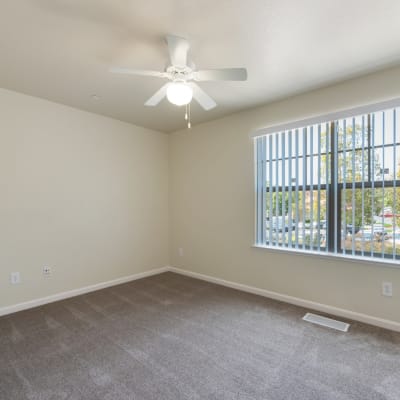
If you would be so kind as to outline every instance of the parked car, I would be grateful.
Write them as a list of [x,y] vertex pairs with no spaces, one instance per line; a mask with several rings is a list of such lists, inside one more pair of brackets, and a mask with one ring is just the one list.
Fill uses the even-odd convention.
[[361,229],[357,234],[355,237],[355,240],[360,241],[373,241],[373,240],[381,242],[385,240],[388,240],[390,237],[387,231],[380,229],[376,230],[368,229]]
[[291,229],[290,228],[288,222],[285,217],[279,216],[277,217],[272,217],[272,220],[267,219],[266,222],[266,227],[268,231],[270,227],[270,222],[272,222],[272,231],[275,232],[289,232],[289,230],[294,230],[295,230],[295,225],[296,224],[292,223]]

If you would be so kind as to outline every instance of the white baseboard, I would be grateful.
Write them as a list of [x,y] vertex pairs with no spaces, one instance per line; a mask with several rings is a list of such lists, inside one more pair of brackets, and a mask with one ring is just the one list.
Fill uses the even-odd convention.
[[119,278],[109,281],[103,282],[88,286],[59,293],[52,295],[29,301],[20,303],[13,305],[0,308],[0,316],[2,316],[24,310],[61,300],[73,297],[98,290],[136,280],[158,274],[169,271],[169,267],[164,267],[155,269]]
[[229,281],[198,273],[169,266],[143,272],[105,282],[63,292],[37,299],[0,308],[0,316],[2,316],[46,304],[106,288],[169,271],[202,280],[239,290],[284,302],[306,308],[365,323],[394,331],[400,332],[400,323],[352,311],[331,306],[267,290]]
[[388,320],[336,307],[279,293],[246,285],[233,282],[194,272],[173,267],[168,267],[169,271],[184,275],[217,284],[246,292],[258,295],[298,306],[322,312],[376,326],[398,332],[400,332],[400,323],[390,320]]

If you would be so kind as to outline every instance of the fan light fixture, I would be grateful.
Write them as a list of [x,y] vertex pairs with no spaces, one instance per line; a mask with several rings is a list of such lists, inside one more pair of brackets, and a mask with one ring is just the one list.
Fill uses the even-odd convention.
[[191,102],[193,95],[193,90],[190,86],[183,82],[171,82],[168,86],[166,93],[168,101],[175,105],[180,106],[189,104]]
[[218,104],[195,82],[210,81],[243,81],[247,80],[247,70],[244,68],[231,68],[200,70],[196,70],[193,63],[188,58],[188,54],[190,46],[186,39],[173,35],[166,35],[166,43],[168,47],[169,60],[164,71],[142,70],[120,67],[111,68],[111,72],[121,74],[128,74],[157,77],[169,80],[154,93],[144,104],[152,107],[157,106],[166,96],[170,103],[179,106],[185,106],[185,118],[188,128],[191,128],[191,102],[193,97],[205,111],[213,109]]

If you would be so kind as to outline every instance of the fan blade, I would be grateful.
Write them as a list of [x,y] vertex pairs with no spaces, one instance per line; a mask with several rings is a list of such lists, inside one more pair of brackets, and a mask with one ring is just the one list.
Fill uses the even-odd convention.
[[218,80],[227,81],[243,81],[247,80],[247,70],[244,68],[226,68],[224,69],[220,69],[202,70],[194,72],[194,80],[199,81],[220,81]]
[[163,78],[167,78],[168,76],[169,75],[165,72],[161,72],[148,70],[139,70],[127,68],[126,68],[115,67],[110,69],[111,74],[112,73],[125,74],[129,74],[145,76],[151,76]]
[[190,46],[187,40],[183,38],[171,35],[167,35],[166,39],[168,46],[171,64],[174,66],[183,67],[187,66],[187,54]]
[[169,83],[167,83],[161,87],[153,96],[146,101],[145,106],[155,106],[159,104],[162,99],[166,96],[167,87],[169,86]]
[[194,82],[189,83],[189,84],[193,89],[193,97],[205,110],[209,110],[215,107],[216,107],[216,102]]

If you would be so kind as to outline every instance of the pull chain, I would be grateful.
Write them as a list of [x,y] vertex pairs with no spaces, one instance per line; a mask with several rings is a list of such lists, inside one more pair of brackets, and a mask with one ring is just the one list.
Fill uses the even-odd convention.
[[185,120],[188,120],[188,106],[186,103],[185,108],[186,106],[185,111]]
[[191,126],[191,113],[190,102],[187,106],[188,110],[188,127],[190,130]]

